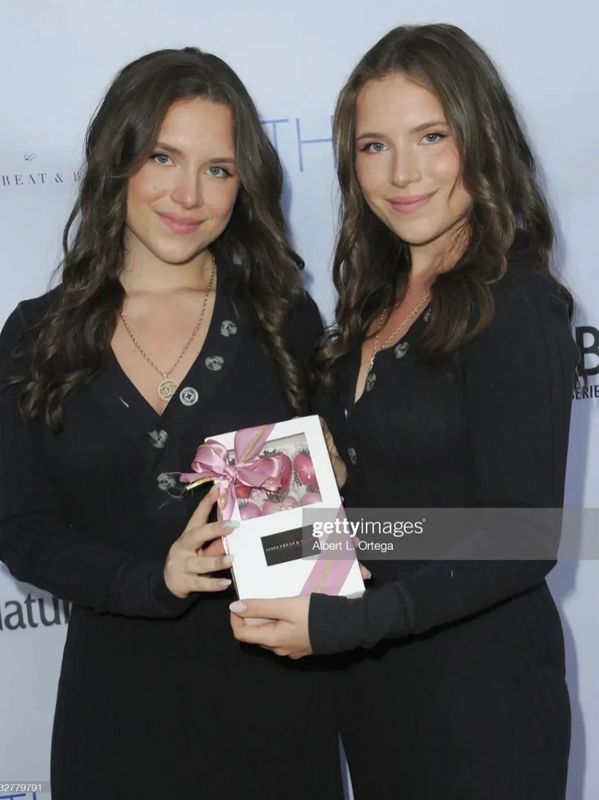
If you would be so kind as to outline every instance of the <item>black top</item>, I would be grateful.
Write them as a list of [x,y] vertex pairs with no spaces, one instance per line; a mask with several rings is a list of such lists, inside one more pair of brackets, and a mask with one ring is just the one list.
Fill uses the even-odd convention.
[[[391,508],[562,507],[572,389],[578,352],[570,333],[567,313],[548,274],[513,263],[504,278],[492,286],[496,312],[489,328],[459,351],[429,365],[414,354],[430,313],[427,308],[399,344],[377,354],[372,377],[358,403],[353,404],[360,354],[357,349],[338,363],[340,395],[334,400],[321,391],[316,401],[333,428],[348,466],[349,477],[344,492],[346,507]],[[426,562],[373,562],[374,584],[359,600],[313,595],[310,607],[310,637],[315,653],[332,653],[373,646],[384,639],[419,634],[475,615],[542,582],[553,562],[545,560],[476,562],[443,560]]]
[[[215,308],[203,348],[162,416],[155,412],[128,379],[111,351],[90,385],[79,388],[64,402],[64,431],[54,436],[39,419],[25,425],[17,411],[18,386],[0,392],[0,556],[15,576],[73,602],[60,679],[52,747],[52,798],[160,797],[169,795],[238,798],[252,785],[261,797],[275,797],[283,784],[292,798],[341,798],[336,732],[327,722],[315,669],[236,642],[230,629],[228,607],[233,591],[178,599],[169,592],[163,580],[163,562],[172,543],[181,533],[206,488],[174,497],[171,472],[188,471],[197,446],[209,435],[288,418],[294,414],[285,396],[274,363],[262,343],[254,316],[237,291],[235,266],[219,263]],[[4,376],[14,371],[10,356],[18,336],[39,317],[49,301],[47,296],[21,303],[8,319],[0,339],[0,362]],[[316,305],[310,299],[290,320],[290,345],[304,362],[322,328]]]

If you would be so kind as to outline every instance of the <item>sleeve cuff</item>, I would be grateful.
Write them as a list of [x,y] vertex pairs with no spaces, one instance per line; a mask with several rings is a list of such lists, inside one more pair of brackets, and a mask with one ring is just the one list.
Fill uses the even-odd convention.
[[181,614],[195,602],[195,598],[193,594],[185,598],[177,598],[168,588],[164,579],[164,564],[157,562],[152,565],[149,577],[149,583],[150,595],[158,613],[161,616],[174,617]]
[[333,654],[360,648],[372,648],[386,637],[398,637],[409,633],[409,615],[403,593],[398,592],[390,585],[369,589],[359,598],[350,598],[313,593],[310,600],[309,617],[309,636],[313,652],[317,655]]

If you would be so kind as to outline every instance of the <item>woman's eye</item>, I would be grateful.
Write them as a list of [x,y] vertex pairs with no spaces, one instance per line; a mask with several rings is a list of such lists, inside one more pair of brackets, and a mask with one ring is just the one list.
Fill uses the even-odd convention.
[[434,144],[442,140],[446,136],[443,134],[435,132],[425,134],[422,140],[424,144]]
[[172,159],[167,154],[163,153],[156,153],[151,156],[151,160],[153,160],[157,163],[163,165],[167,165],[172,163]]
[[384,143],[380,142],[369,142],[362,148],[362,152],[371,153],[377,153],[381,152],[386,149]]
[[228,177],[231,173],[224,168],[220,166],[212,166],[207,170],[212,176],[217,177]]

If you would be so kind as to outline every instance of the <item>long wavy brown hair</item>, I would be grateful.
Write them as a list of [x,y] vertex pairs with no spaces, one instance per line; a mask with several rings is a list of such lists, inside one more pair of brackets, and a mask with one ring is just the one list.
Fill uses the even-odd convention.
[[125,293],[119,279],[124,264],[124,239],[128,180],[152,154],[164,116],[175,101],[197,96],[232,108],[240,188],[232,216],[224,233],[210,246],[218,264],[220,258],[238,262],[241,292],[249,299],[258,317],[265,342],[276,364],[290,404],[299,414],[305,409],[306,391],[301,371],[289,348],[286,335],[290,312],[302,302],[301,261],[288,244],[280,201],[283,183],[281,163],[263,128],[256,107],[236,73],[218,56],[191,47],[152,52],[127,65],[117,74],[90,123],[86,138],[84,172],[78,197],[64,229],[61,280],[50,307],[21,346],[21,363],[27,364],[27,373],[14,380],[23,383],[20,404],[25,418],[41,416],[54,431],[61,428],[64,397],[93,377],[107,354]]
[[[365,54],[342,88],[336,105],[333,137],[341,196],[339,229],[333,266],[334,282],[337,290],[336,323],[324,341],[317,358],[320,377],[329,383],[333,364],[365,338],[377,314],[390,309],[405,296],[411,266],[408,246],[371,211],[358,184],[355,166],[355,118],[357,97],[365,83],[400,73],[437,94],[456,141],[462,165],[462,180],[472,199],[466,247],[451,269],[438,275],[432,290],[432,315],[420,347],[421,356],[431,358],[459,347],[489,325],[495,309],[489,284],[503,277],[509,260],[521,255],[531,267],[549,272],[554,239],[554,232],[547,205],[537,178],[535,162],[520,125],[511,99],[492,61],[462,29],[445,23],[419,26],[401,26],[390,31]],[[571,312],[572,302],[568,291],[555,280],[556,288]]]

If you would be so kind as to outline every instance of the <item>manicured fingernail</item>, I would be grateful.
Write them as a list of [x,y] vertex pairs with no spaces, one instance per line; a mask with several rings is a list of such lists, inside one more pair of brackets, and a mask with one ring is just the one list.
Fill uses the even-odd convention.
[[228,555],[223,558],[223,563],[225,567],[228,567],[232,565],[234,558],[232,555]]
[[240,613],[244,612],[246,607],[244,603],[240,601],[233,601],[229,606],[230,611],[234,613]]
[[239,521],[229,520],[221,523],[221,527],[222,527],[226,529],[235,529],[239,527]]
[[218,585],[223,588],[226,588],[233,582],[229,579],[219,579]]

